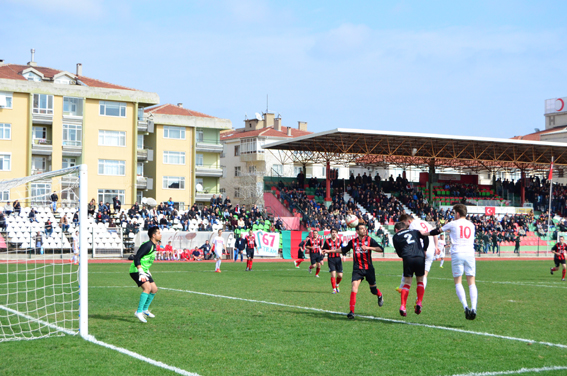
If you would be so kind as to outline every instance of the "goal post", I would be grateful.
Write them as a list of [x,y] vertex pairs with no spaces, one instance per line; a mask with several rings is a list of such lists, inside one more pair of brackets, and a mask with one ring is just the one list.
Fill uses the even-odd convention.
[[[88,225],[88,165],[83,165],[7,180],[0,180],[0,196],[5,203],[4,228],[0,233],[0,341],[29,340],[64,335],[78,335],[88,339],[88,254],[89,244]],[[57,193],[59,206],[53,210],[50,197],[52,193]],[[78,221],[71,221],[77,213]]]

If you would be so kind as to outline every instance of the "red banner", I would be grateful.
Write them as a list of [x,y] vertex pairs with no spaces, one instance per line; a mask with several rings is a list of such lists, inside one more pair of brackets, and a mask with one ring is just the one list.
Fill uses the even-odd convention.
[[496,215],[495,214],[495,207],[485,207],[485,215],[490,216]]

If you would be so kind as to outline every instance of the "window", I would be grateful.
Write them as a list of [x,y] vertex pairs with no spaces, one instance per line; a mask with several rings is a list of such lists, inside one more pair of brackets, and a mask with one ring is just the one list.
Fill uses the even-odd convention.
[[11,109],[12,107],[13,97],[13,93],[5,92],[0,92],[0,108]]
[[102,189],[98,189],[98,202],[102,201],[104,203],[112,203],[114,197],[118,197],[118,198],[124,205],[125,201],[125,192],[124,190]]
[[241,196],[240,187],[235,187],[234,192],[234,197],[237,198],[241,198]]
[[62,161],[62,168],[67,168],[76,166],[76,158],[63,158]]
[[33,72],[27,72],[22,75],[27,79],[25,80],[32,81],[41,82],[42,80],[40,76]]
[[141,203],[143,198],[143,192],[142,190],[138,190],[136,196],[136,201],[139,203]]
[[322,171],[321,175],[322,177],[326,177],[326,166],[322,166]]
[[239,156],[240,154],[240,145],[235,145],[234,150],[234,156]]
[[256,167],[252,165],[253,166],[249,166],[248,169],[249,174],[255,174],[256,172]]
[[272,167],[272,171],[278,176],[282,176],[283,174],[283,165],[279,164],[274,164]]
[[204,134],[203,130],[197,130],[196,133],[196,142],[204,142]]
[[100,101],[99,104],[99,114],[104,116],[126,117],[126,103],[122,102]]
[[241,176],[241,166],[235,166],[235,174],[234,176],[236,177]]
[[184,177],[180,177],[164,176],[163,179],[163,189],[185,189],[185,179]]
[[11,138],[11,124],[4,123],[0,123],[0,139],[3,140],[10,140]]
[[33,94],[33,114],[44,114],[53,115],[53,95],[39,94]]
[[65,97],[63,99],[63,115],[66,116],[83,117],[83,98]]
[[175,139],[186,139],[186,134],[185,136],[186,131],[184,127],[170,126],[164,126],[164,138]]
[[49,197],[51,193],[51,183],[31,183],[31,187],[32,203],[37,204],[45,203],[50,202]]
[[37,174],[46,172],[46,158],[44,157],[32,157],[32,174]]
[[143,176],[144,174],[144,162],[137,162],[137,176]]
[[204,165],[203,154],[196,154],[195,159],[196,157],[196,166],[200,166],[202,167]]
[[113,160],[103,160],[99,159],[98,164],[98,174],[101,175],[124,176],[125,176],[125,161]]
[[245,139],[241,139],[241,146],[240,150],[241,154],[262,153],[264,153],[262,146],[265,142],[263,140],[259,140],[256,138],[249,138]]
[[99,145],[106,146],[120,146],[124,147],[126,138],[126,132],[117,131],[103,130],[99,130]]
[[46,127],[42,127],[34,126],[32,129],[32,138],[35,140],[39,139],[42,140],[46,140],[47,138],[47,129]]
[[138,134],[137,137],[137,149],[139,150],[144,149],[144,135],[142,134]]
[[300,167],[294,166],[294,176],[297,176],[301,171],[302,173],[302,167]]
[[11,169],[11,154],[0,154],[0,171],[10,171]]
[[59,77],[54,80],[54,83],[59,84],[63,84],[70,85],[74,83],[75,81],[74,79],[68,76],[64,75]]
[[138,119],[139,121],[143,121],[144,119],[144,108],[142,107],[138,107]]
[[173,164],[184,165],[185,163],[185,152],[165,151],[164,150],[163,159],[163,163],[166,164]]
[[8,190],[4,190],[6,191],[0,191],[0,201],[10,201],[10,191]]
[[82,146],[82,125],[67,124],[63,124],[63,146]]
[[220,187],[219,192],[224,195],[226,193],[226,189],[225,188],[221,188]]

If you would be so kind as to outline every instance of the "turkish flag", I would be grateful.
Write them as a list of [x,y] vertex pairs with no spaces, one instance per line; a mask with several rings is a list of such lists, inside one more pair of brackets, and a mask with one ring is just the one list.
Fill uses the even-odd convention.
[[485,207],[485,215],[490,216],[496,215],[495,214],[495,207]]
[[548,180],[552,180],[553,176],[553,162],[552,160],[550,167],[548,178]]

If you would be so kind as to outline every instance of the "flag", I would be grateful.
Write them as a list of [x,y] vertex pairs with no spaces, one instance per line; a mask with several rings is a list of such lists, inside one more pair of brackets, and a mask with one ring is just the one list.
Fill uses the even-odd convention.
[[553,162],[552,160],[550,167],[548,178],[548,180],[552,180],[553,176]]
[[485,215],[490,216],[496,215],[495,214],[495,207],[485,207]]

